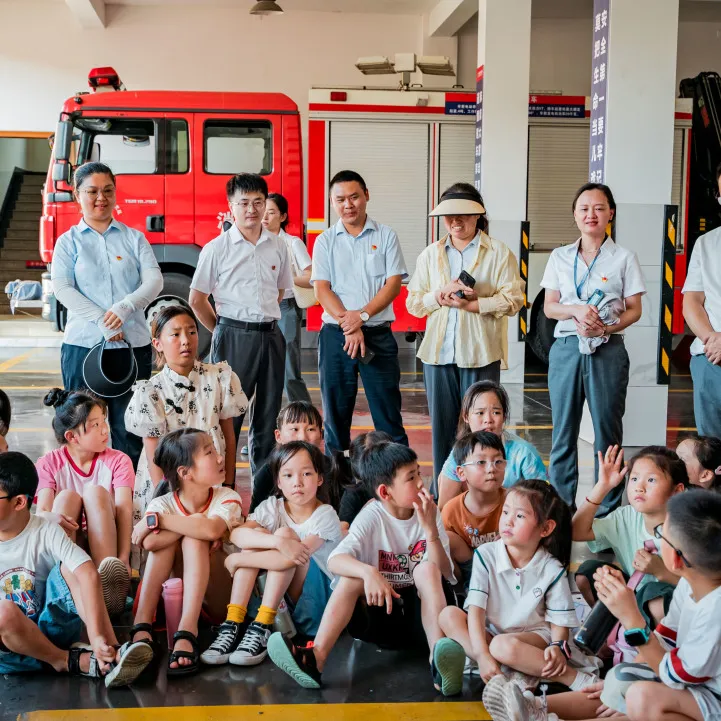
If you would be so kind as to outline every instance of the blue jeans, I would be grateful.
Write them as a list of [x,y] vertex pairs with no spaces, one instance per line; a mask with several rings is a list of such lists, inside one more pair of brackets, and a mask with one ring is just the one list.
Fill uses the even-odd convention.
[[330,580],[311,557],[301,596],[295,604],[286,597],[288,604],[297,632],[305,636],[315,637],[328,601],[331,595]]
[[358,375],[360,374],[375,429],[389,434],[395,442],[408,445],[408,439],[404,429],[401,412],[400,369],[397,344],[389,326],[363,327],[366,348],[371,350],[376,354],[368,364],[360,363],[357,356],[354,360],[343,350],[344,334],[338,325],[326,323],[321,329],[319,339],[319,374],[324,414],[325,448],[328,455],[349,449],[350,443],[350,433],[358,386]]
[[[44,605],[39,615],[37,624],[40,630],[53,644],[62,649],[67,649],[81,638],[82,623],[69,588],[60,571],[59,562],[51,571],[46,581]],[[13,652],[0,651],[0,674],[6,674],[41,671],[44,663],[34,658]]]
[[694,412],[698,435],[721,437],[721,366],[715,365],[709,362],[704,354],[691,357],[690,367],[694,390]]

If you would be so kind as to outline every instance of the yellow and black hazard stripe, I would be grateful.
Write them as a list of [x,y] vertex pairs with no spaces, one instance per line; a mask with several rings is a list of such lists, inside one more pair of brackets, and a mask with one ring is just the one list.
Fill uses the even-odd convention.
[[530,221],[522,221],[521,226],[521,237],[519,259],[519,264],[520,276],[524,283],[524,300],[523,305],[519,313],[519,341],[525,340],[528,328],[527,312],[528,306],[527,294],[528,288],[529,241],[530,229]]
[[657,384],[668,385],[670,380],[670,365],[673,335],[672,326],[674,299],[674,279],[676,256],[676,238],[678,218],[678,205],[666,205],[664,216],[662,273],[661,284],[661,293],[659,347],[657,369]]

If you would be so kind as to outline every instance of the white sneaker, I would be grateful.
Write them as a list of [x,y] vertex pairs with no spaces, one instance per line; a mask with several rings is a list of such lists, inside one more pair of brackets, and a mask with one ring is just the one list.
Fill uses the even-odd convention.
[[230,664],[242,666],[252,666],[260,664],[268,655],[267,648],[268,640],[273,631],[273,627],[253,621],[248,627],[242,640],[235,651],[230,655],[229,660]]
[[501,665],[501,670],[508,678],[510,682],[516,684],[522,691],[531,690],[531,691],[535,690],[540,682],[540,678],[531,676],[529,675],[513,669],[505,665]]
[[578,669],[576,677],[569,687],[570,691],[580,691],[587,687],[595,684],[601,681],[600,677],[594,674],[587,673]]
[[559,721],[556,714],[548,714],[542,699],[536,699],[530,691],[523,692],[517,683],[513,682],[501,675],[492,678],[486,686],[483,692],[483,703],[486,710],[494,721]]

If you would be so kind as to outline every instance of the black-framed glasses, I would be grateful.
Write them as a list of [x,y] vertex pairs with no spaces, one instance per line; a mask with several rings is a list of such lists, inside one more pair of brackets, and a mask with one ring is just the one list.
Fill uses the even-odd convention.
[[688,568],[692,568],[692,565],[684,555],[682,551],[672,544],[661,532],[662,524],[659,524],[654,530],[654,534],[655,538],[665,541],[672,549],[676,554],[684,563]]
[[4,500],[13,498],[16,497],[11,495],[7,495],[5,496],[0,496],[0,500]]

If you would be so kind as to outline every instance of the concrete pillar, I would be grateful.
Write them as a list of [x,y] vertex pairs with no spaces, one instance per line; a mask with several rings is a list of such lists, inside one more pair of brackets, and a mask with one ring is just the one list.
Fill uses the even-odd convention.
[[[526,219],[526,208],[531,17],[531,0],[479,0],[478,67],[483,68],[482,143],[480,154],[480,189],[488,211],[491,236],[506,243],[518,259],[521,234],[521,222]],[[509,370],[502,373],[502,383],[523,383],[525,343],[518,340],[518,316],[508,321],[509,353]]]
[[[631,446],[666,443],[668,389],[656,383],[664,219],[664,205],[671,203],[679,0],[609,0],[609,56],[607,66],[607,108],[604,182],[612,188],[617,204],[616,242],[637,252],[648,289],[643,301],[643,315],[639,323],[626,330],[626,346],[631,360],[631,371],[624,422],[624,445]],[[588,415],[584,420],[581,436],[586,439],[593,438]]]

